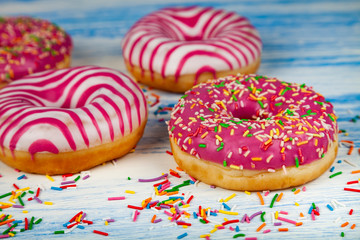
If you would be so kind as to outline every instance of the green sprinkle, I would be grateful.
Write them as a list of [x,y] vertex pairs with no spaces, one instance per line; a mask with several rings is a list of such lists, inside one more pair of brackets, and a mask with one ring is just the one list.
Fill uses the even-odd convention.
[[30,221],[29,224],[29,225],[28,229],[31,230],[33,229],[34,220],[34,216],[33,216]]
[[39,218],[36,222],[35,220],[35,224],[38,224],[42,222],[42,218]]
[[131,178],[129,177],[126,179],[131,180]]
[[276,103],[275,106],[280,106],[284,103],[280,102],[278,103]]
[[334,122],[336,120],[331,116],[332,115],[328,113],[329,118]]
[[333,174],[328,177],[331,178],[332,178],[338,175],[341,175],[342,173],[342,171],[340,171],[338,172]]
[[202,116],[199,118],[203,121],[205,121],[205,118]]
[[341,235],[339,236],[344,237],[345,236],[344,232],[341,232]]
[[207,147],[206,144],[199,144],[198,146],[202,148],[206,148]]
[[264,105],[263,105],[262,101],[258,100],[257,102],[258,102],[262,109],[264,109]]
[[279,194],[275,194],[275,195],[272,200],[270,206],[270,208],[272,208],[274,204],[276,199],[277,199],[278,195]]
[[8,228],[4,231],[1,233],[4,234],[4,235],[9,233],[11,229],[16,227],[18,224],[19,223],[16,223],[14,224]]
[[76,182],[80,179],[80,175],[78,176],[73,180]]
[[296,188],[294,188],[290,191],[295,192],[296,190]]
[[250,80],[252,78],[249,77],[245,79],[246,82]]
[[223,162],[223,166],[226,167],[227,165],[227,161],[225,159]]
[[64,230],[60,230],[58,231],[54,231],[54,234],[64,234]]
[[325,154],[323,153],[321,156],[321,158],[324,158]]
[[0,199],[4,198],[13,194],[10,192],[8,193],[6,193],[2,195],[0,195]]
[[207,223],[205,220],[201,219],[199,219],[200,222],[204,224],[208,224]]
[[251,127],[250,125],[248,128],[249,130],[253,128]]
[[214,132],[217,132],[218,131],[218,127],[216,125],[214,128]]
[[242,83],[238,80],[234,81],[239,84],[240,84]]
[[296,168],[300,167],[299,166],[299,161],[297,157],[295,157]]
[[26,194],[26,192],[24,192],[19,196],[24,197]]
[[24,206],[25,206],[25,205],[21,197],[22,196],[18,196],[18,200],[21,205]]
[[173,126],[170,131],[172,132],[175,128],[175,126]]
[[316,206],[314,202],[313,201],[312,206],[313,210],[316,210]]
[[266,213],[267,212],[263,212],[261,215],[261,221],[264,222],[265,222],[265,220],[264,216]]
[[324,103],[323,102],[315,101],[317,103],[322,106]]
[[189,95],[184,95],[181,97],[182,99],[187,97]]
[[300,88],[304,88],[306,86],[305,83],[301,85]]
[[232,95],[232,98],[235,100],[233,101],[238,101],[238,100],[235,95]]
[[221,124],[221,126],[226,128],[229,127],[229,124],[223,123],[219,123],[220,126]]
[[247,134],[247,137],[252,137],[254,135],[252,134]]
[[283,126],[284,126],[284,123],[280,120],[278,120],[279,124]]
[[214,112],[214,109],[210,108],[207,109],[210,110],[212,112]]
[[27,191],[31,194],[33,194],[35,193],[31,190]]
[[244,237],[245,237],[245,234],[239,233],[241,234],[237,234],[233,236],[233,238]]
[[217,151],[221,151],[223,148],[224,147],[219,147],[218,146]]

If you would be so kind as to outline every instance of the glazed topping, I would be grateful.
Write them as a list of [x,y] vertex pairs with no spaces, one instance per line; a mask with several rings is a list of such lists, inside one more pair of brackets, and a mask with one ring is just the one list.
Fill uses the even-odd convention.
[[47,71],[29,76],[25,78],[17,80],[0,90],[0,145],[2,149],[6,148],[12,150],[29,151],[32,155],[38,152],[48,152],[57,153],[85,149],[103,144],[117,139],[132,132],[145,121],[147,114],[147,104],[143,93],[134,81],[125,75],[117,71],[105,68],[86,66],[68,69]]
[[338,130],[335,116],[332,105],[325,100],[323,96],[315,92],[309,86],[288,83],[264,76],[249,75],[233,76],[197,85],[186,93],[179,101],[173,110],[168,128],[170,136],[182,150],[198,158],[218,163],[222,165],[236,169],[265,170],[272,170],[292,166],[297,166],[309,163],[322,158],[327,151],[330,143],[334,141]]
[[55,68],[57,63],[64,61],[65,56],[69,57],[72,47],[71,37],[62,29],[46,20],[27,17],[15,17],[1,18],[0,16],[0,82],[5,81],[9,82],[27,75],[49,69]]
[[215,74],[215,71],[222,71],[241,68],[253,62],[260,57],[262,44],[258,33],[245,17],[240,16],[233,12],[228,12],[211,8],[195,7],[186,7],[182,8],[166,8],[153,13],[139,20],[130,30],[126,35],[123,42],[123,55],[125,59],[132,66],[136,65],[143,69],[159,73],[164,77],[169,76],[175,76],[175,79],[184,74],[194,74],[197,76],[204,72],[210,72]]

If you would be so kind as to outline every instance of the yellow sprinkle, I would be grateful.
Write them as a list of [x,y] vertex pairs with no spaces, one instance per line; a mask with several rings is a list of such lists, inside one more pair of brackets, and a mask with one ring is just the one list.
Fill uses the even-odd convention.
[[187,208],[191,205],[188,204],[184,204],[186,205],[182,205],[182,208]]
[[230,163],[230,168],[236,169],[239,170],[240,168],[241,167],[231,164]]
[[45,205],[53,205],[53,202],[48,202],[47,201],[43,202]]
[[308,143],[308,141],[304,141],[297,143],[297,146],[303,145]]
[[295,134],[304,134],[304,131],[296,131]]
[[315,126],[313,126],[316,131],[319,132],[318,128],[314,125]]
[[244,138],[249,132],[249,130],[246,130],[243,135]]
[[5,214],[1,214],[0,217],[0,219],[5,216]]
[[186,225],[182,225],[182,227],[186,229],[187,228],[189,227]]
[[54,182],[55,181],[51,176],[47,175],[46,174],[46,179],[47,177],[50,181]]
[[299,206],[299,203],[295,202],[295,205],[298,206]]
[[276,128],[276,135],[278,135],[279,137],[280,134],[279,130],[280,129]]
[[275,213],[275,219],[278,219],[278,216],[279,214],[277,210]]
[[191,117],[189,117],[189,121],[190,120],[194,122],[198,121],[195,119],[197,118]]
[[245,194],[250,195],[251,195],[251,192],[247,191],[244,191]]
[[154,187],[155,193],[156,195],[160,195],[159,194],[157,187]]
[[218,133],[221,133],[222,128],[220,124],[218,127]]
[[318,144],[318,139],[315,139],[314,141],[314,145],[317,146]]
[[[283,126],[277,121],[275,123],[283,130],[284,130]],[[279,135],[279,134],[278,133],[278,135]]]
[[204,234],[199,236],[201,237],[199,238],[204,238],[212,236],[209,234]]
[[284,153],[285,149],[286,148],[282,147],[281,152],[282,153]]
[[229,96],[229,92],[225,89],[223,89],[224,94],[228,96]]
[[14,196],[14,199],[16,199],[23,193],[19,192]]
[[270,137],[264,144],[264,145],[268,145],[272,140]]
[[264,130],[265,129],[265,125],[263,124],[261,124],[261,128]]
[[219,141],[223,141],[223,140],[219,135],[215,135],[215,136]]
[[262,161],[262,157],[252,157],[252,159],[251,157],[252,161]]
[[202,139],[206,137],[208,134],[208,132],[205,132],[201,137]]
[[209,232],[212,233],[213,233],[217,231],[218,229],[216,227]]
[[237,215],[240,213],[236,212],[226,211],[220,209],[220,210],[217,211],[220,213],[231,215]]
[[221,101],[220,103],[225,110],[227,110],[227,109],[224,103]]
[[105,225],[107,226],[108,225],[108,221],[105,221]]
[[273,137],[273,132],[274,131],[270,130],[270,136]]
[[125,193],[134,194],[135,194],[135,191],[129,190],[125,190]]
[[195,103],[194,103],[191,107],[192,110],[195,106],[197,104]]
[[12,206],[13,204],[2,202],[0,202],[0,205],[8,206]]
[[178,133],[178,136],[181,137],[182,137],[182,133]]
[[303,128],[307,133],[308,129],[309,128],[304,127]]
[[225,199],[224,198],[224,202],[227,202],[236,196],[236,194],[234,193],[228,197]]
[[15,190],[16,192],[19,191],[23,191],[21,192],[29,190],[30,188],[31,187],[28,187],[24,188]]
[[173,200],[169,200],[163,203],[168,204],[174,203],[173,202]]
[[9,232],[8,235],[12,237],[16,236],[15,235],[14,233]]
[[230,134],[230,135],[234,135],[234,129],[231,129]]
[[21,211],[25,214],[29,212],[26,210]]
[[175,214],[176,212],[175,208],[172,208],[170,209],[171,213]]

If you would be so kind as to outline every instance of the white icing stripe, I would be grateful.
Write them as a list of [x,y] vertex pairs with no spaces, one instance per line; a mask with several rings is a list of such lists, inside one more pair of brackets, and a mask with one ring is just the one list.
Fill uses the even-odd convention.
[[163,77],[186,74],[196,74],[201,69],[211,66],[214,70],[219,71],[241,68],[253,62],[260,57],[262,45],[259,35],[255,28],[251,25],[247,19],[234,13],[211,8],[193,7],[185,8],[170,8],[161,10],[153,13],[139,20],[129,31],[124,38],[122,46],[124,59],[129,62],[131,66],[135,65],[152,72],[161,73]]
[[14,150],[29,151],[33,154],[40,151],[55,152],[64,152],[92,147],[117,139],[130,133],[146,120],[147,112],[147,104],[144,94],[134,81],[125,75],[117,71],[105,68],[86,66],[68,69],[49,71],[37,74],[15,81],[0,91],[0,147]]

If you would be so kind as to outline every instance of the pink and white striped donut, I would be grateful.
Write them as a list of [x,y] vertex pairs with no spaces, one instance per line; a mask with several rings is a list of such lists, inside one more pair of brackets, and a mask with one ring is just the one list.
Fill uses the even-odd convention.
[[209,79],[240,73],[254,73],[260,65],[260,60],[262,44],[259,34],[246,18],[235,13],[208,7],[188,7],[166,8],[155,12],[140,19],[128,32],[122,42],[123,54],[127,68],[137,80],[150,86],[157,88],[175,92],[183,92],[200,82],[204,82]]
[[46,174],[58,174],[78,172],[119,157],[129,152],[142,136],[147,119],[147,104],[143,92],[132,79],[122,73],[111,69],[91,66],[84,66],[67,69],[46,71],[23,78],[13,82],[0,90],[0,159],[7,164],[22,171]]

